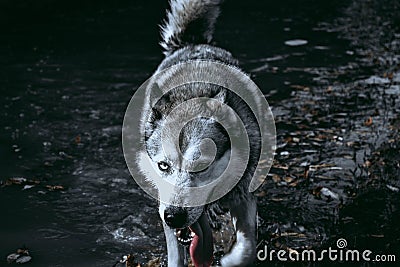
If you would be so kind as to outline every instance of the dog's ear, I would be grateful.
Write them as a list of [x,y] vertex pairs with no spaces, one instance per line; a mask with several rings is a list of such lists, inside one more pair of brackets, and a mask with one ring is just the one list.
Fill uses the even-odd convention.
[[224,102],[224,97],[222,94],[218,93],[212,97],[206,99],[204,103],[207,111],[206,112],[210,117],[215,116],[220,112],[222,105]]
[[224,127],[233,128],[231,129],[234,133],[237,123],[240,123],[240,119],[237,114],[235,110],[231,107],[229,105],[227,98],[228,93],[226,89],[222,89],[215,94],[212,98],[208,99],[207,104],[208,109],[218,122],[222,124]]
[[226,101],[226,91],[227,90],[223,89],[219,91],[213,98],[221,102],[221,103],[225,103]]
[[162,112],[160,109],[160,105],[157,105],[161,97],[163,93],[161,89],[156,82],[150,82],[147,86],[145,93],[144,106],[142,116],[142,130],[145,134],[144,138],[146,140],[150,137],[154,130],[156,126],[156,122],[162,119]]
[[[211,111],[212,114],[218,114],[220,111],[223,103],[224,104],[226,100],[226,90],[220,90],[220,91],[206,101],[206,104],[209,111]],[[216,100],[218,101],[215,101]]]
[[162,90],[159,86],[157,82],[155,82],[148,88],[146,93],[148,97],[147,102],[147,103],[149,106],[149,108],[154,108],[163,96],[164,94]]

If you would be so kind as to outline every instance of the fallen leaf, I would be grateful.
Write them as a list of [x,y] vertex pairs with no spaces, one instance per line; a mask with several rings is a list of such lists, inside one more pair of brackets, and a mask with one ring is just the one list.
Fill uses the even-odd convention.
[[46,185],[46,188],[50,191],[63,190],[65,189],[64,186],[60,185],[53,185],[55,186],[50,185]]
[[273,181],[276,183],[280,182],[281,181],[281,177],[280,179],[279,175],[274,174],[272,177]]
[[300,142],[300,139],[296,137],[294,137],[292,138],[293,142],[298,143]]
[[160,258],[156,258],[151,260],[146,264],[146,267],[159,267],[160,265]]
[[364,164],[365,167],[370,167],[371,166],[371,162],[368,160],[366,160]]
[[77,135],[79,136],[76,136],[74,142],[75,140],[76,145],[77,144],[81,143],[81,136]]
[[371,126],[373,124],[373,120],[372,117],[369,117],[366,121],[365,119],[364,125],[367,126]]
[[286,200],[283,198],[271,198],[271,200],[276,202],[280,202]]
[[263,197],[267,195],[268,194],[264,191],[263,191],[256,193],[255,196],[259,197]]
[[300,85],[291,85],[290,87],[294,89],[306,91],[309,91],[310,89],[309,87]]
[[11,178],[7,179],[6,184],[13,184],[20,185],[28,181],[27,180],[26,178],[19,177],[15,177],[17,178]]
[[287,170],[290,168],[287,166],[278,164],[274,164],[273,167],[279,169]]
[[282,179],[284,180],[284,181],[288,183],[291,183],[294,179],[290,177],[286,177]]

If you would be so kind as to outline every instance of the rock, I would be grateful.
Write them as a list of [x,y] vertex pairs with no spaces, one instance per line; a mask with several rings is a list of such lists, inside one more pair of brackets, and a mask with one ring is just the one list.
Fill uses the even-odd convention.
[[298,46],[305,45],[309,42],[307,40],[299,39],[294,39],[292,40],[288,40],[284,42],[286,44],[284,45],[291,46]]
[[31,256],[25,255],[26,256],[22,256],[18,257],[18,258],[15,262],[19,264],[23,264],[28,262],[31,261],[32,257],[31,259]]
[[20,256],[20,255],[16,253],[11,253],[13,254],[9,254],[7,257],[7,261],[8,263],[12,263],[16,261]]

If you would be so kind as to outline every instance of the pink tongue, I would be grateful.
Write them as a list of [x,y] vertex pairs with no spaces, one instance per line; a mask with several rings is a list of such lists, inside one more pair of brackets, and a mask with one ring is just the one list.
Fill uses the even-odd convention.
[[196,267],[208,267],[212,264],[213,250],[213,241],[212,232],[207,219],[206,215],[203,213],[196,223],[195,223],[189,227],[195,234],[190,246],[190,253],[192,261]]

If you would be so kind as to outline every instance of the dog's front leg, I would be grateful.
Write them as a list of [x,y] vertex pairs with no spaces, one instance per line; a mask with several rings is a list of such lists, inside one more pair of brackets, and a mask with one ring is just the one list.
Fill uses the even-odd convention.
[[232,205],[230,208],[230,212],[234,225],[236,233],[236,241],[230,252],[224,256],[221,260],[221,265],[225,267],[235,267],[250,266],[253,262],[255,258],[256,252],[256,224],[257,208],[256,199],[253,195],[249,195],[248,199],[244,200],[238,205]]
[[168,266],[171,267],[184,267],[184,247],[179,245],[178,241],[174,233],[174,230],[172,229],[163,222],[164,231],[166,239],[167,246],[168,262]]

